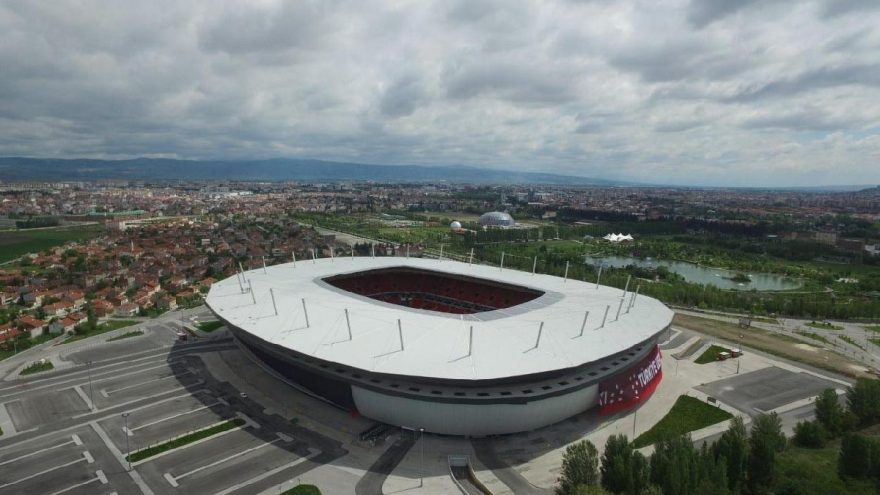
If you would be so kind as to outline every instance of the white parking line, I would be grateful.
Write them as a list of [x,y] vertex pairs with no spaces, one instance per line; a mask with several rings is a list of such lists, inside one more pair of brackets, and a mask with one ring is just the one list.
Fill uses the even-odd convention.
[[81,458],[70,462],[53,467],[37,473],[32,474],[28,476],[15,481],[0,485],[0,489],[10,486],[38,477],[56,470],[61,469],[80,462],[87,460],[86,456]]
[[79,385],[72,387],[79,396],[86,404],[89,408],[90,412],[91,411],[95,410],[94,405],[88,395],[83,391]]
[[61,490],[52,493],[51,495],[59,495],[75,489],[92,483],[99,480],[102,484],[106,484],[107,480],[102,471],[99,470],[95,473],[96,477],[80,483],[73,485]]
[[[111,440],[107,434],[95,420],[88,423],[101,439],[105,445],[121,466],[125,466],[127,461],[121,452]],[[143,495],[153,495],[154,493],[150,488],[143,480],[139,473],[133,469],[128,472],[128,473],[131,478],[140,489]]]
[[226,402],[217,400],[211,404],[199,407],[185,412],[179,413],[153,421],[133,428],[128,428],[128,434],[129,436],[133,435],[133,432],[138,430],[164,422],[179,417],[187,415],[203,410],[208,409],[219,404],[226,404]]
[[83,451],[83,455],[86,460],[88,464],[94,463],[94,459],[90,452],[86,450],[87,451]]
[[135,388],[152,383],[178,377],[184,375],[192,374],[191,370],[187,370],[176,374],[171,374],[167,376],[155,378],[153,379],[125,386],[109,390],[105,389],[101,389],[101,394],[107,397],[111,394]]
[[[73,382],[85,382],[88,378],[84,375],[77,378],[71,378],[48,384],[34,387],[28,386],[22,387],[21,385],[14,387],[8,387],[4,389],[0,389],[0,393],[14,388],[15,392],[3,395],[0,395],[0,398],[12,397],[18,395],[48,388],[55,388]],[[110,380],[163,367],[169,367],[180,362],[182,360],[174,360],[170,361],[162,361],[162,364],[148,368],[144,368],[126,373],[119,373],[119,370],[112,370],[105,373],[93,372],[92,377],[92,383]],[[61,387],[56,390],[65,390],[71,387]],[[95,378],[106,376],[108,378]],[[152,363],[143,363],[146,364],[154,364]]]
[[[124,402],[114,404],[106,409],[113,409],[122,407],[149,399],[163,396],[171,392],[188,389],[188,387],[204,384],[204,380],[200,380],[190,385],[173,387],[170,387],[159,393],[149,396],[144,396]],[[194,395],[197,393],[206,391],[205,389],[201,389],[190,394],[176,396],[149,404],[130,410],[129,412],[155,406],[161,402]],[[94,414],[93,411],[88,412],[73,416],[73,419],[77,419]],[[107,418],[100,418],[98,419],[102,421]],[[98,409],[99,412],[104,409]]]
[[45,452],[69,445],[73,444],[76,445],[81,445],[81,442],[77,443],[79,440],[78,436],[74,435],[72,440],[54,446],[48,447],[31,452],[27,454],[21,455],[14,458],[6,461],[0,462],[0,466],[1,466],[24,459]]
[[310,459],[311,455],[311,450],[309,456],[299,458],[291,462],[265,472],[257,476],[245,481],[227,488],[222,491],[215,494],[216,495],[227,495],[247,486],[274,475],[280,472],[300,464]]
[[234,454],[200,467],[194,469],[178,476],[174,476],[169,473],[165,473],[165,477],[174,487],[178,486],[178,481],[184,478],[226,462],[233,459],[247,454],[278,442],[281,439],[276,439],[245,450]]

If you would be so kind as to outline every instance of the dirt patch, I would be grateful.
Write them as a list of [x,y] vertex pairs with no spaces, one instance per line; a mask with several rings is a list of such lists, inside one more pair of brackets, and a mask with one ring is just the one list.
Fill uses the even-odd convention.
[[835,372],[850,377],[873,377],[863,365],[855,362],[839,354],[821,348],[817,348],[801,342],[791,337],[776,334],[753,327],[744,329],[733,324],[711,319],[676,313],[673,321],[674,325],[703,334],[720,338],[730,342],[742,342],[743,347],[750,347],[771,354],[819,368]]

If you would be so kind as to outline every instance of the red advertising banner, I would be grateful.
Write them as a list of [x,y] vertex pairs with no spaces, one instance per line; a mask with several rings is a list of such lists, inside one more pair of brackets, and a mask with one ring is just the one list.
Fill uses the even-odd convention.
[[658,345],[653,351],[627,370],[599,384],[599,411],[600,415],[608,414],[629,408],[648,398],[652,394],[662,378],[662,366],[660,349]]

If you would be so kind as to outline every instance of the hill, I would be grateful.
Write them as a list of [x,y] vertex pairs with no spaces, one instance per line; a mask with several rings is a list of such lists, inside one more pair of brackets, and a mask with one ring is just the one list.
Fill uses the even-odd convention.
[[141,158],[126,160],[74,159],[51,159],[12,157],[0,157],[0,180],[7,182],[24,181],[86,181],[106,179],[160,181],[173,180],[324,181],[341,181],[345,180],[368,181],[483,183],[521,183],[614,185],[622,182],[599,179],[534,172],[520,172],[460,166],[381,165],[301,159],[242,160],[236,161],[207,161]]

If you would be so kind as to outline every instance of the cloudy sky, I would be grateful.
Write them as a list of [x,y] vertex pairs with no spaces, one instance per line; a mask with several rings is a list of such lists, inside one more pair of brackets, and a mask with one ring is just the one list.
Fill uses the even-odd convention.
[[141,156],[220,159],[298,157],[394,164],[459,164],[677,184],[760,185],[880,184],[880,0],[650,0],[373,2],[369,1],[120,1],[4,0],[0,5],[0,156],[119,158]]

